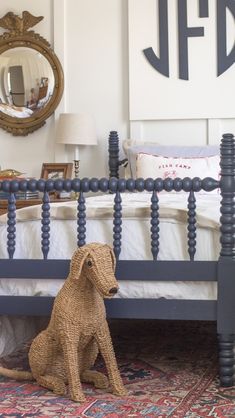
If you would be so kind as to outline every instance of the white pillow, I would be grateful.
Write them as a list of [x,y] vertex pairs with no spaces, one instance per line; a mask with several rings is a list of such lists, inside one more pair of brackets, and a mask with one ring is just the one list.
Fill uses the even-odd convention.
[[137,154],[142,153],[155,155],[159,155],[167,157],[188,158],[192,158],[207,157],[212,156],[219,155],[219,146],[204,145],[206,146],[174,146],[154,144],[143,144],[133,143],[133,140],[129,140],[125,142],[125,151],[128,158],[130,171],[133,178],[136,178],[136,160]]
[[[202,179],[206,177],[211,177],[216,180],[219,180],[220,176],[220,159],[219,155],[209,156],[211,157],[189,158],[181,158],[167,157],[159,155],[154,155],[143,153],[138,153],[136,159],[136,171],[137,177],[146,178],[150,177],[154,179],[158,177],[164,179],[168,177],[173,179],[177,177],[181,178],[188,177],[192,178],[199,177]],[[217,189],[213,192],[217,193]]]

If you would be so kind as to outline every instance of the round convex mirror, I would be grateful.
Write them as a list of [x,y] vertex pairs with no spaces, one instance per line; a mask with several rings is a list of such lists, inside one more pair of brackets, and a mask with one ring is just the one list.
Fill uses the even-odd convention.
[[18,47],[4,52],[0,57],[0,76],[1,80],[0,89],[0,111],[12,117],[19,118],[26,118],[36,114],[45,108],[50,101],[53,95],[55,84],[54,74],[51,66],[48,60],[39,52],[32,49],[22,47]]
[[22,18],[10,12],[0,19],[0,25],[9,31],[0,36],[0,127],[15,135],[26,135],[44,125],[46,120],[55,110],[61,98],[63,91],[63,71],[59,60],[47,41],[32,30],[28,31],[29,28],[39,22],[43,17],[36,17],[25,11],[22,15]]

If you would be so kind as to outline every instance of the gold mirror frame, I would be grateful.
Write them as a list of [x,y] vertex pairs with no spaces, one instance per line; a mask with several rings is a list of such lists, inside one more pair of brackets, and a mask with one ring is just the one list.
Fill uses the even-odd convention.
[[0,27],[8,30],[8,32],[4,32],[0,37],[0,54],[3,54],[7,50],[19,47],[26,47],[37,51],[45,57],[51,66],[54,76],[54,88],[52,96],[44,108],[40,109],[36,114],[29,117],[21,118],[13,117],[5,114],[4,112],[0,111],[0,127],[10,133],[16,136],[25,136],[43,126],[47,118],[54,112],[60,101],[63,93],[64,85],[64,81],[63,70],[59,60],[47,40],[32,30],[27,30],[42,20],[44,16],[34,16],[27,11],[23,11],[22,17],[18,16],[11,12],[8,12],[5,16],[0,19]]

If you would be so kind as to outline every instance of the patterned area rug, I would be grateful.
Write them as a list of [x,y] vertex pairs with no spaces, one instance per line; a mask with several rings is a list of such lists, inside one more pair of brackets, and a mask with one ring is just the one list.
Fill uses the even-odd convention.
[[[226,417],[235,417],[235,389],[219,389],[217,373],[216,328],[214,323],[180,322],[131,320],[111,321],[110,327],[120,370],[126,387],[129,393],[127,397],[120,398],[87,384],[83,386],[86,397],[86,402],[82,404],[77,404],[66,398],[56,396],[34,383],[16,382],[6,378],[0,377],[0,417],[35,417],[46,418],[51,417],[104,418],[135,417],[160,418],[171,417],[175,418]],[[27,348],[0,361],[6,367],[27,369]],[[105,372],[104,365],[100,357],[96,365],[96,369]]]

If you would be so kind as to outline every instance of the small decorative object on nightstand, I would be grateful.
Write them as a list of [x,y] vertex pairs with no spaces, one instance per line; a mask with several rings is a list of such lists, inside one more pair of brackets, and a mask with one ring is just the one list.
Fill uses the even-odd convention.
[[16,178],[22,175],[23,173],[20,172],[14,169],[9,169],[1,170],[0,168],[0,179],[9,179]]
[[94,121],[92,117],[88,114],[84,114],[64,113],[65,114],[60,114],[58,124],[57,123],[56,139],[57,143],[68,145],[75,145],[74,162],[75,178],[79,177],[79,145],[97,145],[97,140]]
[[[42,166],[41,174],[41,178],[46,179],[51,179],[55,180],[61,178],[71,178],[72,176],[73,163],[43,163]],[[52,194],[55,198],[64,197],[69,197],[71,194],[67,192],[66,195],[58,192],[53,192],[49,194]]]
[[46,179],[50,179],[67,178],[71,178],[72,176],[72,163],[43,163],[42,166],[41,174],[41,178]]
[[[0,181],[9,180],[15,180],[13,179],[20,180],[27,179],[27,177],[21,175],[25,174],[14,169],[5,169],[0,171]],[[18,190],[15,194],[16,201],[17,200],[23,200],[36,199],[40,196],[39,195],[38,191],[32,191],[28,190],[24,191]],[[0,190],[0,200],[4,200],[7,199],[8,201],[9,193],[2,190]]]

